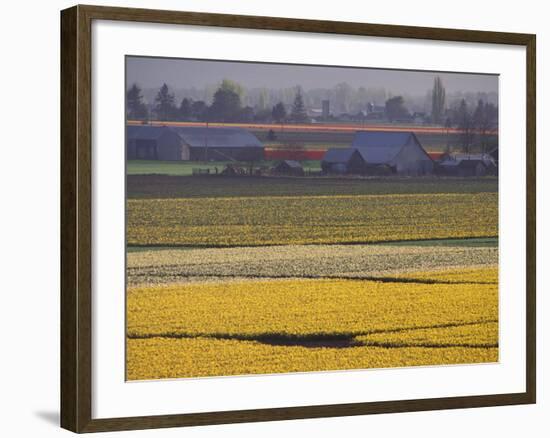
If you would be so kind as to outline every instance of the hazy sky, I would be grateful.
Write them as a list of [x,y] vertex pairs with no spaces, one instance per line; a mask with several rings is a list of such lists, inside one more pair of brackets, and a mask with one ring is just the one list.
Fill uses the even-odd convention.
[[494,75],[430,72],[318,66],[310,66],[240,62],[175,59],[169,58],[127,57],[127,84],[137,83],[143,88],[157,88],[165,82],[173,88],[202,88],[209,85],[216,85],[223,79],[232,79],[246,88],[266,87],[274,89],[291,87],[299,85],[306,90],[314,88],[331,88],[338,83],[346,82],[355,87],[375,88],[382,87],[393,93],[414,94],[425,94],[433,85],[434,76],[440,76],[448,93],[458,91],[469,92],[498,92],[498,77]]

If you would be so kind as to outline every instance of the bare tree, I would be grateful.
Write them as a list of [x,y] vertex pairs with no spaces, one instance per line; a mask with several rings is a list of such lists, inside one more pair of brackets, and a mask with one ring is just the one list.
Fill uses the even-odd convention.
[[441,79],[438,75],[434,80],[434,84],[432,92],[432,121],[438,124],[442,123],[445,109],[445,103],[446,93]]
[[450,117],[447,117],[445,121],[446,139],[446,146],[445,151],[446,153],[450,153],[451,151],[450,138],[450,130],[452,127],[452,121]]
[[498,116],[498,110],[495,105],[487,102],[484,102],[480,99],[473,115],[473,122],[480,139],[480,144],[482,153],[486,153],[489,147],[489,139],[492,132],[496,127]]
[[460,131],[459,137],[463,152],[464,152],[470,155],[475,133],[475,128],[472,114],[463,98],[460,103],[459,107],[457,111],[457,127]]

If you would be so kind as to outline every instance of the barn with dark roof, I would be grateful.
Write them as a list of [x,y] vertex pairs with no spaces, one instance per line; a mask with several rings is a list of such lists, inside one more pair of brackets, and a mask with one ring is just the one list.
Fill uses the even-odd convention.
[[498,167],[492,156],[488,154],[467,154],[463,153],[452,155],[437,164],[435,170],[437,174],[445,176],[460,176],[458,177],[471,176],[498,175]]
[[356,149],[348,148],[332,148],[327,150],[321,164],[322,169],[325,173],[342,174],[362,174],[365,172],[366,164],[362,156]]
[[246,130],[241,128],[211,127],[173,127],[174,131],[178,134],[183,142],[190,149],[190,159],[194,161],[259,161],[264,159],[264,148],[261,142],[252,134]]
[[135,126],[127,126],[126,135],[127,155],[127,159],[158,160],[172,161],[185,160],[189,160],[190,151],[188,146],[183,143],[180,137],[175,131],[170,128],[162,126],[137,125]]
[[423,175],[433,173],[434,164],[431,158],[424,149],[413,132],[375,131],[357,131],[354,137],[351,147],[359,152],[366,163],[370,166],[386,166],[392,169],[394,173],[405,175]]
[[303,168],[300,162],[293,160],[283,160],[278,163],[273,169],[274,174],[293,176],[303,176],[304,172]]
[[498,145],[491,150],[490,149],[489,154],[493,159],[496,165],[498,166],[499,154],[499,150]]

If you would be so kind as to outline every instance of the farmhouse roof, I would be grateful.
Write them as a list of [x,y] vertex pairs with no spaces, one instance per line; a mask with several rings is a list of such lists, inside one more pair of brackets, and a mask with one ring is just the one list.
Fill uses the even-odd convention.
[[355,148],[359,151],[366,162],[372,164],[384,164],[389,162],[396,157],[405,145],[412,141],[417,144],[420,149],[430,158],[421,146],[414,133],[410,132],[378,131],[356,131],[351,148]]
[[475,168],[478,164],[482,164],[484,167],[488,168],[492,166],[483,160],[473,158],[473,159],[446,160],[439,163],[440,166],[449,168],[453,167],[468,168]]
[[460,154],[455,154],[446,159],[445,162],[449,161],[453,161],[459,163],[465,161],[481,161],[487,167],[496,165],[494,158],[488,154],[474,154],[458,153]]
[[441,162],[440,161],[439,165],[445,167],[455,167],[459,165],[460,163],[460,161],[452,160],[446,160]]
[[470,160],[474,160],[483,161],[483,163],[487,166],[496,164],[494,159],[491,155],[487,154],[455,154],[454,159],[458,161]]
[[302,166],[298,161],[292,160],[282,160],[278,165],[278,166],[284,164],[285,164],[291,168],[300,169],[302,168]]
[[326,151],[323,161],[331,163],[346,163],[352,158],[353,154],[357,152],[356,149],[350,148],[331,148]]
[[458,166],[462,168],[474,168],[478,165],[480,164],[484,166],[485,167],[487,167],[487,165],[483,160],[477,159],[464,159],[459,162]]
[[156,140],[158,139],[167,132],[173,132],[170,128],[163,126],[137,125],[128,125],[127,128],[127,138],[130,140],[134,140],[138,139],[143,140]]
[[175,127],[174,129],[180,136],[185,143],[192,147],[206,147],[222,148],[226,147],[230,148],[243,147],[263,147],[262,143],[252,134],[248,131],[242,128],[208,127]]
[[429,157],[434,161],[440,161],[446,157],[448,153],[444,152],[428,152]]

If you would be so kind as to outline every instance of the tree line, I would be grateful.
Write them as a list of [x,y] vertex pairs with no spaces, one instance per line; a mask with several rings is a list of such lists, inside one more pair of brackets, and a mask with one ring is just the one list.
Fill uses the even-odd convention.
[[149,120],[166,121],[232,122],[274,122],[278,123],[289,122],[308,122],[308,117],[301,90],[297,88],[293,104],[289,110],[282,102],[278,102],[270,109],[265,109],[242,105],[242,88],[235,82],[224,79],[214,94],[211,105],[202,100],[195,100],[188,98],[183,98],[179,104],[175,101],[175,96],[166,83],[161,86],[156,95],[153,105],[150,109],[144,101],[142,91],[138,85],[134,84],[127,90],[126,101],[126,109],[127,119],[145,121]]
[[498,126],[498,109],[494,104],[485,102],[479,100],[476,108],[470,108],[463,98],[458,107],[451,112],[453,117],[452,121],[456,127],[460,130],[459,139],[462,151],[466,153],[470,153],[476,141],[479,145],[482,153],[487,152],[492,147],[491,138],[494,137],[494,132]]
[[[460,130],[459,137],[459,143],[463,152],[470,153],[474,144],[478,144],[483,152],[487,152],[493,145],[490,138],[494,137],[494,132],[498,127],[498,108],[495,104],[479,99],[476,106],[469,105],[464,98],[447,108],[446,92],[440,77],[435,77],[431,95],[432,107],[428,122],[437,125],[443,126],[449,130],[453,128]],[[388,121],[405,120],[412,117],[405,105],[405,99],[401,96],[396,96],[387,100],[385,104],[385,111]]]
[[[127,119],[138,120],[220,122],[268,122],[283,123],[288,122],[301,123],[309,121],[308,115],[301,88],[296,88],[293,104],[289,107],[280,101],[270,108],[248,106],[242,104],[244,91],[238,83],[225,79],[221,83],[214,94],[210,105],[202,100],[195,100],[185,97],[178,104],[174,94],[166,83],[161,86],[157,93],[152,106],[148,107],[144,101],[142,91],[136,83],[127,90]],[[454,101],[448,106],[445,88],[440,77],[435,77],[431,94],[431,114],[424,114],[424,122],[460,130],[459,141],[461,149],[468,154],[476,143],[485,152],[491,145],[491,138],[498,125],[498,108],[495,104],[479,99],[476,106],[471,105],[463,98],[458,102]],[[405,122],[412,121],[413,117],[407,107],[403,96],[395,96],[385,100],[384,113],[385,119],[390,122]],[[365,121],[367,113],[361,113],[355,118],[359,121]]]

